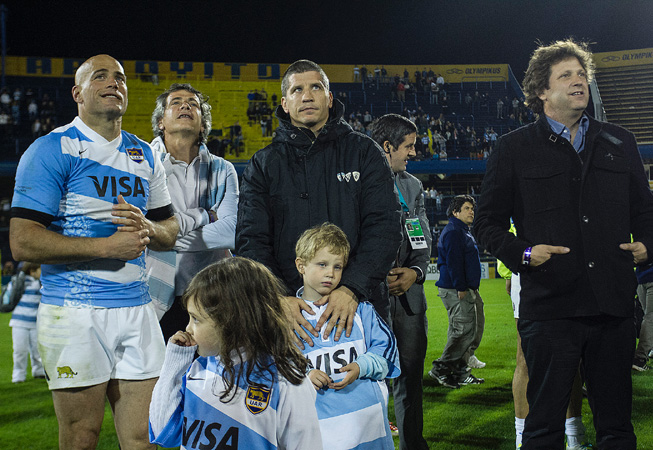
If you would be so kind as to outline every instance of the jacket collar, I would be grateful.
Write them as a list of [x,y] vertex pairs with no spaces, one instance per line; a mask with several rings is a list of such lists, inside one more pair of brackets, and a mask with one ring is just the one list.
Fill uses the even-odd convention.
[[[539,133],[547,140],[554,142],[558,142],[563,138],[553,131],[544,113],[541,113],[535,125]],[[585,114],[589,121],[589,125],[587,130],[585,148],[591,148],[593,139],[598,135],[602,127],[602,122],[598,121],[586,113]]]
[[452,215],[449,219],[449,223],[451,223],[454,227],[461,228],[462,228],[468,231],[470,230],[470,227],[466,224],[460,220],[453,216]]
[[[301,143],[306,143],[310,144],[317,139],[314,134],[309,129],[292,125],[289,114],[286,113],[280,105],[278,105],[275,114],[280,123],[274,141],[280,140],[283,141],[292,141],[297,145]],[[319,139],[331,140],[340,135],[349,133],[353,131],[349,125],[344,119],[344,106],[340,100],[334,98],[333,105],[329,111],[329,119],[317,137]]]
[[[161,136],[157,136],[150,144],[151,148],[155,151],[163,154],[162,160],[167,160],[171,156],[167,150],[164,142]],[[199,156],[201,162],[206,162],[210,160],[210,154],[205,144],[200,144],[198,156]]]

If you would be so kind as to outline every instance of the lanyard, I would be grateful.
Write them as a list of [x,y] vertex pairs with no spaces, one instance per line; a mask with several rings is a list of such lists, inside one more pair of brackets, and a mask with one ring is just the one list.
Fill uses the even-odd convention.
[[396,180],[395,183],[396,188],[402,208],[404,212],[408,213],[410,210],[401,192],[401,191],[397,185]]

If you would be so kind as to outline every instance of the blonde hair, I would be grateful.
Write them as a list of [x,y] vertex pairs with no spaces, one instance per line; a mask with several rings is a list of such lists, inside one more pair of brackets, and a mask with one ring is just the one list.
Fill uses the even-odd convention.
[[305,376],[307,361],[294,343],[293,332],[283,312],[282,305],[283,289],[280,281],[262,264],[246,258],[236,257],[221,260],[206,267],[193,278],[183,295],[182,302],[185,308],[191,298],[216,324],[220,345],[219,357],[224,369],[222,377],[227,388],[220,396],[221,401],[227,403],[233,399],[241,379],[254,386],[267,387],[252,380],[253,373],[273,383],[279,373],[294,385],[300,384]]
[[307,262],[312,260],[321,249],[326,248],[332,253],[343,257],[345,267],[347,263],[350,250],[350,245],[344,232],[337,226],[328,222],[326,222],[321,225],[313,227],[303,232],[296,244],[295,249],[296,257],[301,259]]

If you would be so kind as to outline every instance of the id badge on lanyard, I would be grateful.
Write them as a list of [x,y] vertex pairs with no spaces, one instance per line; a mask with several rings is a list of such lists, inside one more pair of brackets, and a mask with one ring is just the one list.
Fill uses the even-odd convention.
[[423,249],[428,247],[420,222],[418,218],[407,218],[405,222],[405,226],[406,232],[410,242],[412,249]]

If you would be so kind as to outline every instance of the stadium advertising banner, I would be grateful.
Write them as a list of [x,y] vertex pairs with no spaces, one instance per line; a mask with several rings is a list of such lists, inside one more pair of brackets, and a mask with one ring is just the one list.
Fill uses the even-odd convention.
[[[279,80],[289,64],[267,63],[241,63],[129,60],[121,61],[128,77],[150,77],[154,75],[162,79],[175,79],[229,81],[235,80],[248,81]],[[497,64],[493,65],[428,65],[424,66],[366,65],[367,73],[373,77],[375,69],[383,67],[387,71],[386,80],[397,76],[404,77],[404,70],[408,72],[410,80],[414,81],[416,71],[433,71],[435,75],[442,75],[447,83],[457,83],[465,81],[507,81],[509,77],[508,64]],[[7,56],[5,63],[6,75],[21,77],[73,77],[77,68],[85,59],[12,56]],[[331,82],[345,83],[354,81],[354,65],[343,65],[321,64]]]
[[653,48],[646,48],[648,49],[629,50],[614,52],[594,53],[594,61],[597,67],[601,68],[620,67],[653,64]]
[[[497,277],[495,268],[495,264],[491,264],[487,262],[481,262],[481,279],[489,279]],[[427,268],[426,280],[436,281],[439,280],[440,274],[436,263],[430,263]]]

